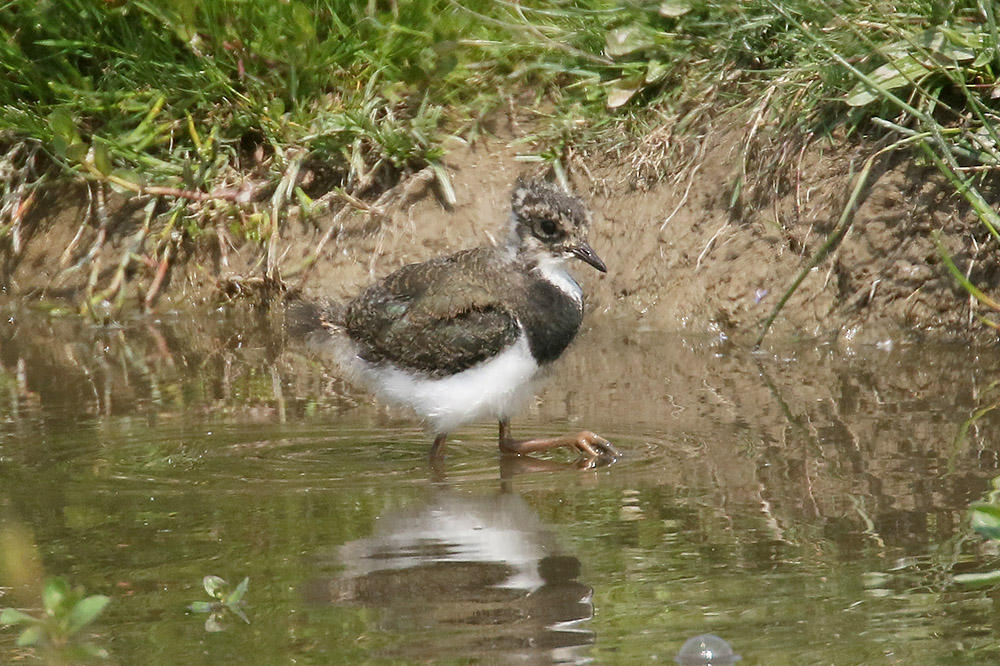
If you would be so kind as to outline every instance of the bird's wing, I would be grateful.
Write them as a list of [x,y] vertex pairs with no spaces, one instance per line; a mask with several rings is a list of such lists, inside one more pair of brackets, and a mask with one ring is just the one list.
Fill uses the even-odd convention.
[[344,325],[348,335],[362,346],[361,357],[371,362],[386,362],[432,375],[446,375],[469,368],[490,357],[515,340],[519,332],[516,318],[498,297],[496,277],[485,267],[485,257],[473,250],[419,264],[405,266],[368,289],[347,307]]

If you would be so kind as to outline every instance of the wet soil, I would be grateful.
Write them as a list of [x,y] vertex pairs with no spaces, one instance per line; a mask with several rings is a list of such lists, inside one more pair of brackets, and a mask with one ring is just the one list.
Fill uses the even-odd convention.
[[[638,185],[634,158],[584,154],[568,160],[573,187],[589,201],[596,214],[591,243],[610,268],[603,276],[582,265],[575,271],[585,290],[591,310],[643,330],[707,332],[745,342],[755,340],[774,305],[834,229],[848,201],[866,151],[858,146],[817,139],[794,153],[763,182],[749,183],[743,154],[748,129],[737,125],[700,138],[697,158],[654,184]],[[936,172],[899,153],[876,162],[842,243],[810,273],[780,313],[769,340],[816,339],[851,344],[893,344],[906,341],[993,340],[996,336],[974,319],[980,309],[946,272],[933,236],[937,233],[961,270],[987,294],[1000,286],[1000,264],[995,252],[988,252],[985,229]],[[253,291],[264,271],[266,251],[260,242],[238,241],[224,224],[176,244],[162,285],[153,289],[154,276],[171,230],[162,228],[162,215],[143,237],[144,201],[110,199],[104,231],[88,220],[86,191],[72,188],[44,195],[26,222],[21,252],[6,251],[3,272],[7,300],[71,300],[112,286],[122,258],[132,250],[119,303],[140,303],[148,297],[155,311],[163,312]],[[454,143],[444,163],[456,192],[455,206],[446,206],[430,179],[413,179],[375,215],[360,209],[339,217],[329,212],[287,222],[274,241],[276,265],[285,283],[310,298],[342,299],[402,264],[492,241],[504,235],[511,185],[519,175],[536,173],[517,160],[517,130],[468,145]],[[312,270],[301,271],[332,226],[329,238]],[[118,310],[109,302],[106,313],[113,319]]]

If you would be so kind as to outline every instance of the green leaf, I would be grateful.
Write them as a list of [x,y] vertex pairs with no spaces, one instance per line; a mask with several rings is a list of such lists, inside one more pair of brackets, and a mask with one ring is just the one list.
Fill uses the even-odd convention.
[[228,606],[239,603],[242,600],[248,589],[249,581],[249,577],[245,577],[232,593],[228,595],[224,602]]
[[608,89],[606,106],[610,109],[615,109],[620,107],[627,103],[638,91],[637,87],[625,88],[612,85]]
[[39,644],[44,639],[44,627],[40,624],[26,628],[18,637],[16,644],[21,647],[32,646]]
[[653,45],[652,40],[644,27],[639,25],[632,25],[612,30],[607,33],[605,51],[607,55],[614,58],[626,55]]
[[988,503],[975,503],[970,508],[970,524],[973,529],[982,536],[988,539],[1000,540],[1000,506]]
[[[869,75],[870,79],[887,91],[893,90],[912,83],[919,83],[931,71],[926,66],[911,55],[904,55],[878,68]],[[860,82],[851,90],[846,101],[848,105],[857,107],[866,105],[883,97],[880,92],[872,89],[864,82]]]
[[925,47],[933,52],[958,61],[972,60],[976,54],[974,49],[968,48],[969,42],[966,36],[952,29],[942,26],[938,26],[925,31],[921,38]]
[[233,613],[247,624],[250,624],[250,621],[243,611],[237,606],[234,606],[229,608]]
[[42,593],[43,605],[48,615],[55,616],[63,611],[63,607],[67,599],[72,593],[68,583],[62,578],[56,577],[46,579]]
[[[974,527],[974,530],[982,537],[989,540],[1000,540],[1000,528],[985,526]],[[988,321],[984,323],[992,324],[992,322]]]
[[192,603],[187,607],[191,612],[198,613],[206,613],[213,612],[217,607],[217,603],[214,602],[198,601]]
[[64,139],[67,144],[72,143],[76,135],[76,131],[74,123],[68,114],[63,111],[56,111],[49,115],[49,125],[55,136]]
[[311,207],[313,203],[313,199],[311,198],[304,192],[300,186],[296,186],[293,191],[293,192],[297,199],[301,208],[307,213],[311,211]]
[[110,174],[112,169],[111,160],[106,145],[95,142],[93,146],[93,162],[94,166],[101,174],[106,175]]
[[974,69],[979,69],[984,67],[992,61],[993,57],[993,53],[988,50],[981,50],[971,64],[970,67]]
[[70,143],[63,137],[58,135],[53,138],[52,146],[53,144],[53,150],[57,156],[65,157]]
[[620,107],[627,103],[630,99],[644,87],[643,83],[644,79],[643,75],[638,75],[625,78],[617,79],[608,83],[607,88],[607,95],[606,106],[610,109],[615,109]]
[[679,0],[669,0],[661,3],[659,9],[660,15],[669,18],[677,18],[691,11],[689,3]]
[[[141,186],[143,183],[143,178],[135,171],[120,169],[115,169],[110,175],[116,179]],[[135,192],[135,189],[120,184],[111,180],[110,184],[115,191],[122,192]]]
[[918,83],[931,72],[928,66],[914,56],[909,55],[897,59],[875,70],[871,76],[874,81],[889,90],[912,83]]
[[965,585],[980,586],[986,586],[1000,584],[1000,570],[995,570],[990,572],[958,574],[954,575],[953,580],[957,583]]
[[70,50],[81,48],[89,48],[91,45],[87,42],[78,40],[62,39],[42,39],[35,41],[35,44],[47,46],[55,48]]
[[76,603],[69,615],[67,626],[68,633],[75,633],[95,619],[104,609],[110,601],[110,597],[103,595],[92,595]]
[[647,64],[647,68],[644,80],[645,84],[650,84],[655,83],[663,79],[669,71],[669,67],[658,60],[652,59]]
[[225,626],[220,621],[220,617],[214,613],[208,617],[205,622],[205,628],[206,632],[220,632],[225,630]]
[[41,620],[16,609],[10,608],[5,608],[0,615],[0,624],[8,625],[31,624],[41,623]]
[[210,596],[221,599],[222,595],[220,591],[227,587],[229,583],[220,577],[212,575],[206,575],[203,580],[203,585],[205,590]]
[[449,206],[454,207],[457,203],[457,197],[448,174],[442,165],[437,162],[431,162],[430,164],[441,190],[444,200]]
[[977,516],[982,520],[992,522],[988,523],[996,526],[1000,526],[1000,505],[987,502],[974,502],[970,507],[970,512],[975,519]]
[[86,156],[88,149],[87,144],[78,141],[68,145],[65,150],[64,155],[69,162],[74,163],[81,163]]

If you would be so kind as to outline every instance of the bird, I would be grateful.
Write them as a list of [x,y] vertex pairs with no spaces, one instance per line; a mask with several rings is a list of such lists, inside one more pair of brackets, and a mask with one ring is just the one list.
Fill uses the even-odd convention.
[[520,456],[558,447],[576,448],[586,466],[616,461],[621,454],[608,440],[587,430],[552,438],[514,439],[509,420],[533,397],[553,365],[578,333],[585,313],[582,289],[567,270],[567,263],[576,259],[605,274],[607,266],[587,242],[592,213],[579,197],[545,180],[517,180],[513,188],[506,240],[403,266],[370,286],[344,305],[328,305],[319,311],[320,326],[341,339],[341,362],[382,400],[407,406],[424,418],[435,438],[429,452],[431,462],[441,460],[449,433],[466,424],[492,417],[499,422],[498,446],[502,454]]

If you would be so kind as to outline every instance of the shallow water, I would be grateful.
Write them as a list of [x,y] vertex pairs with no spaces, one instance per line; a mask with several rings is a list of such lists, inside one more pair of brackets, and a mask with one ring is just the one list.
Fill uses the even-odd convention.
[[[812,344],[758,355],[716,340],[621,331],[599,317],[561,365],[536,407],[514,423],[516,434],[552,434],[586,427],[611,438],[626,456],[610,467],[580,472],[571,455],[556,453],[540,461],[499,462],[492,423],[457,432],[442,469],[427,466],[428,438],[407,414],[381,408],[343,382],[321,353],[285,339],[274,319],[219,311],[202,318],[136,322],[117,330],[11,312],[0,334],[0,534],[5,550],[0,566],[0,605],[34,609],[42,575],[57,575],[113,600],[87,633],[117,664],[670,663],[687,638],[710,632],[725,638],[746,664],[986,664],[1000,659],[995,591],[962,589],[949,579],[957,571],[986,571],[996,566],[997,549],[968,530],[968,503],[984,498],[999,467],[995,414],[999,364],[992,350],[916,347],[834,350]],[[208,599],[200,580],[211,573],[234,583],[249,576],[245,622],[232,615],[218,617],[219,631],[206,631],[206,615],[187,611],[189,603]],[[0,631],[0,664],[25,657],[9,627]]]

